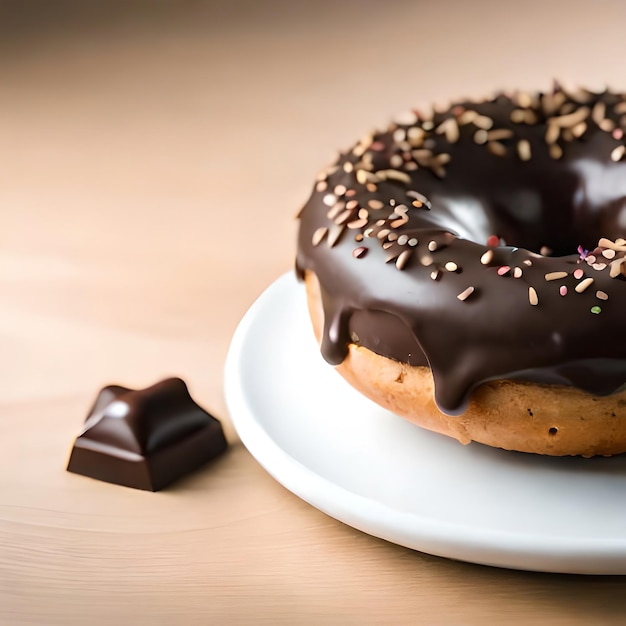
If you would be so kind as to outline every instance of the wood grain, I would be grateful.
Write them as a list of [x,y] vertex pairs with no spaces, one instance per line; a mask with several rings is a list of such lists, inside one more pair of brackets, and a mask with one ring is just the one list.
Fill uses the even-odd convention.
[[[243,3],[102,3],[109,9],[77,10],[78,3],[55,2],[56,11],[18,12],[3,22],[0,69],[0,624],[241,624],[245,623],[358,624],[623,624],[623,578],[556,576],[494,569],[434,558],[377,540],[334,521],[287,492],[265,473],[239,442],[227,415],[222,393],[222,369],[230,337],[249,304],[293,262],[296,211],[307,196],[314,173],[342,147],[405,107],[503,87],[543,87],[555,76],[577,83],[609,83],[623,89],[624,7],[607,2],[510,5],[491,3]],[[222,418],[231,444],[228,454],[161,494],[143,493],[69,474],[64,470],[71,444],[98,389],[108,382],[142,387],[168,375],[183,376],[197,400]]]

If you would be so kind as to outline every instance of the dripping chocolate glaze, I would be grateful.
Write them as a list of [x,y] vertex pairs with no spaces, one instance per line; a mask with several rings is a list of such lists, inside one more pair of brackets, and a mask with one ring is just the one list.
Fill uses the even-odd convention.
[[321,351],[328,362],[338,365],[345,357],[351,341],[399,362],[431,366],[435,384],[435,400],[442,411],[453,415],[463,411],[473,388],[490,379],[515,379],[574,386],[597,395],[615,393],[626,381],[626,282],[620,242],[603,258],[603,247],[586,256],[585,250],[594,250],[602,237],[614,241],[626,236],[626,161],[625,157],[626,98],[617,93],[566,92],[558,86],[551,93],[500,95],[487,101],[454,103],[447,111],[430,115],[412,114],[363,140],[319,176],[313,193],[301,213],[296,266],[300,278],[309,269],[320,278],[325,319]]

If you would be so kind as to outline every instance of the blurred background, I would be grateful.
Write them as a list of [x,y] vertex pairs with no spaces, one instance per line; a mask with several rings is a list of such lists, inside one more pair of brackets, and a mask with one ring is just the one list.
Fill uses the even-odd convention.
[[[296,212],[307,197],[315,174],[342,148],[409,107],[510,88],[549,88],[554,77],[569,85],[626,87],[626,3],[616,0],[581,1],[399,0],[382,1],[124,0],[0,1],[0,280],[4,328],[28,326],[29,349],[20,344],[18,361],[0,365],[0,371],[16,394],[34,392],[32,369],[44,343],[55,356],[37,372],[63,389],[74,390],[76,383],[60,381],[59,366],[76,367],[97,349],[100,359],[90,365],[86,390],[113,376],[134,378],[139,366],[132,355],[150,353],[148,346],[128,346],[128,359],[121,364],[103,330],[111,327],[188,340],[204,352],[191,357],[186,344],[178,357],[196,362],[211,349],[220,364],[237,321],[254,298],[293,263]],[[60,340],[69,330],[44,324],[54,318],[100,324],[100,334],[88,336],[91,348],[69,348]],[[170,353],[171,371],[190,370]],[[3,345],[15,345],[15,332],[4,333]],[[221,390],[219,376],[213,392]]]

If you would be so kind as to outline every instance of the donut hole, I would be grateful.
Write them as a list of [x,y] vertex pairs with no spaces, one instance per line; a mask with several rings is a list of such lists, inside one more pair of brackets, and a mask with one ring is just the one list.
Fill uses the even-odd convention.
[[[585,158],[581,148],[576,146],[570,150],[569,163],[566,168],[558,161],[533,159],[520,168],[511,168],[506,162],[490,161],[488,169],[483,162],[469,162],[465,170],[458,175],[460,180],[456,191],[437,190],[436,198],[439,221],[463,238],[483,245],[495,235],[508,246],[526,249],[539,254],[558,257],[576,254],[579,246],[589,250],[594,249],[602,236],[611,239],[622,236],[626,220],[626,163],[609,167],[597,160]],[[586,146],[590,153],[609,153],[612,145],[610,135],[596,135]]]
[[551,427],[550,429],[549,427],[548,434],[551,436],[555,436],[558,432],[558,428],[556,427]]

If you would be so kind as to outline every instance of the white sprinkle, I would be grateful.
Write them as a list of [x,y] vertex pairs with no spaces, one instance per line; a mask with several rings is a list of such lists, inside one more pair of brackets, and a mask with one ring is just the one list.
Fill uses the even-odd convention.
[[314,233],[312,237],[312,242],[313,246],[316,246],[321,242],[328,232],[328,228],[324,227],[319,227]]
[[486,265],[488,265],[492,260],[494,255],[493,250],[488,250],[481,256],[480,260],[481,264]]
[[444,267],[449,272],[455,272],[459,269],[458,268],[457,264],[451,261],[449,262],[447,262]]
[[615,162],[617,162],[621,160],[626,152],[626,146],[622,145],[621,145],[617,147],[611,152],[611,159]]
[[335,195],[333,194],[326,194],[323,198],[323,203],[328,206],[331,207],[336,203],[337,199]]
[[523,139],[517,142],[517,150],[519,158],[523,161],[528,161],[531,157],[531,148],[530,144],[528,140]]
[[588,277],[580,282],[576,285],[575,290],[576,292],[581,293],[585,291],[594,281],[594,279],[590,277]]
[[532,306],[537,306],[538,304],[538,296],[536,291],[531,285],[528,289],[528,293],[529,301]]
[[409,259],[412,253],[412,250],[405,250],[397,257],[395,264],[397,269],[402,270],[405,266]]
[[551,281],[558,280],[564,278],[568,276],[568,272],[562,271],[556,271],[554,272],[546,273],[544,277],[546,281]]
[[457,295],[457,297],[460,301],[464,301],[470,296],[474,293],[475,289],[473,286],[467,287],[464,291]]

